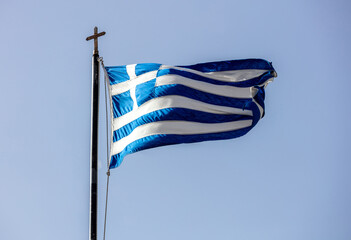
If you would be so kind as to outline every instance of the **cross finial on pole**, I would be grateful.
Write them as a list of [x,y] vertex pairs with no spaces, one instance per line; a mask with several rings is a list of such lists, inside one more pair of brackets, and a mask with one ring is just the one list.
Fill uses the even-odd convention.
[[94,39],[94,50],[93,54],[98,54],[98,37],[105,35],[106,32],[104,32],[98,33],[98,29],[96,26],[94,29],[94,35],[92,35],[86,38],[86,41],[88,41],[92,39]]

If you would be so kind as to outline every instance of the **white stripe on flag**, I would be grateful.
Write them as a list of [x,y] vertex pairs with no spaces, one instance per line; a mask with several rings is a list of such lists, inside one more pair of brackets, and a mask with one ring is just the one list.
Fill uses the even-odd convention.
[[137,109],[138,107],[136,97],[135,90],[136,92],[136,85],[133,81],[136,78],[135,69],[136,64],[126,65],[126,70],[129,76],[130,80],[131,81],[132,81],[132,85],[130,89],[130,95],[133,101],[133,110]]
[[138,127],[134,129],[132,133],[118,141],[113,143],[112,150],[112,155],[120,153],[127,146],[131,143],[139,139],[153,135],[166,134],[188,135],[195,134],[204,134],[225,132],[232,131],[251,126],[252,124],[252,120],[243,120],[239,121],[220,123],[202,123],[182,121],[162,121],[145,124]]
[[204,92],[221,96],[229,97],[234,98],[250,98],[254,97],[250,94],[252,93],[251,89],[252,87],[243,88],[230,86],[226,85],[220,85],[212,84],[187,78],[177,75],[163,75],[165,76],[158,77],[156,81],[155,87],[160,86],[172,84],[179,84],[185,86]]
[[134,111],[125,114],[113,120],[113,130],[115,131],[129,123],[146,114],[159,110],[169,108],[182,108],[201,111],[204,112],[218,114],[227,115],[232,114],[236,114],[248,116],[252,116],[252,110],[244,110],[240,108],[236,108],[216,105],[206,103],[181,96],[173,95],[165,96],[149,100],[149,101],[143,104]]
[[[164,66],[162,64],[161,69],[175,69],[184,71],[194,73],[201,76],[220,81],[227,82],[238,82],[248,80],[252,78],[257,77],[268,71],[266,70],[249,69],[241,70],[214,72],[204,73],[190,69],[176,67]],[[132,89],[137,85],[155,79],[158,71],[157,70],[148,72],[136,77],[135,74],[135,64],[131,65],[127,65],[127,71],[128,75],[130,76],[130,80],[116,84],[111,86],[111,92],[112,96],[117,95]],[[134,70],[130,70],[130,66],[134,66]],[[163,76],[178,76],[173,74]],[[132,71],[130,74],[128,71]]]
[[160,69],[174,69],[188,72],[193,73],[198,75],[216,80],[227,82],[238,82],[245,81],[249,79],[257,77],[270,70],[254,69],[250,69],[234,70],[224,71],[206,72],[206,73],[191,69],[187,68],[169,66],[165,65],[161,65]]
[[255,99],[252,99],[252,100],[256,105],[258,108],[260,112],[260,120],[263,116],[264,110],[261,106],[261,105],[256,102]]

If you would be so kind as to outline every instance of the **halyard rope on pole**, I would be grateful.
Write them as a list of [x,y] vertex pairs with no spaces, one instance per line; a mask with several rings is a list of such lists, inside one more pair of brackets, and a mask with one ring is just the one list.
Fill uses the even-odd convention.
[[107,217],[108,201],[109,180],[110,175],[109,162],[109,150],[108,128],[108,117],[107,96],[108,88],[107,79],[105,68],[103,63],[103,59],[101,56],[98,60],[102,66],[104,70],[104,75],[105,75],[104,79],[105,87],[105,106],[106,118],[105,116],[106,122],[106,146],[107,166],[107,170],[106,175],[107,173],[106,192],[105,210],[104,219],[104,225],[103,240],[105,240],[106,234]]
[[107,178],[106,193],[105,211],[104,222],[104,227],[103,240],[105,240],[106,233],[106,229],[107,215],[108,198],[108,193],[109,183],[110,171],[108,170],[106,174],[107,174]]

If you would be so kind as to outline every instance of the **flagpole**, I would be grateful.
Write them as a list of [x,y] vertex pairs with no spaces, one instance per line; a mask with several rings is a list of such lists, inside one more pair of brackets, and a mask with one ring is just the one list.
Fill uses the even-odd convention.
[[98,33],[98,29],[96,26],[94,29],[94,35],[90,36],[85,39],[88,41],[94,38],[94,49],[92,59],[92,81],[91,104],[91,130],[90,161],[90,203],[89,224],[89,228],[90,240],[97,240],[97,220],[98,182],[98,127],[99,105],[99,66],[98,37],[103,36],[105,32]]

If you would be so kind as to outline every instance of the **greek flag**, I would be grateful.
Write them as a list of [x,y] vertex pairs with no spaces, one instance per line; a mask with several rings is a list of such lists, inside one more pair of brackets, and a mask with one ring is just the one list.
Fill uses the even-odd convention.
[[142,150],[166,145],[235,138],[243,135],[253,128],[264,115],[265,86],[276,77],[276,73],[270,62],[260,59],[246,59],[205,63],[187,66],[170,66],[152,63],[139,64],[111,67],[105,67],[105,74],[109,81],[108,87],[110,92],[112,122],[111,127],[113,131],[112,139],[110,168],[118,167],[126,155]]

